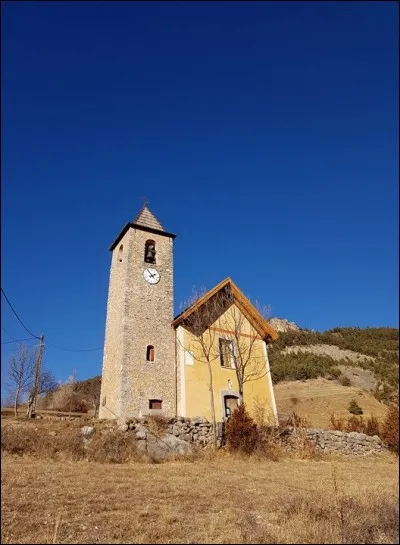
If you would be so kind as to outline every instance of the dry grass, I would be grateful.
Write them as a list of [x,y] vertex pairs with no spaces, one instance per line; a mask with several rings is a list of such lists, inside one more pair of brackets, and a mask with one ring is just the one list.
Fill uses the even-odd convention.
[[[88,416],[92,416],[90,412],[86,413],[78,412],[64,412],[53,410],[42,410],[40,409],[36,411],[38,415],[42,415],[43,417],[50,416],[54,417],[58,415],[68,416],[72,416],[75,418],[84,418]],[[2,420],[6,418],[9,419],[14,419],[14,408],[4,407],[1,410],[1,416]],[[27,408],[25,405],[21,405],[18,410],[18,419],[26,419],[26,414]]]
[[196,463],[174,462],[156,465],[142,464],[108,465],[99,463],[46,461],[27,456],[2,455],[2,543],[303,543],[398,543],[398,459],[393,455],[361,459],[314,462],[293,459],[274,462],[260,462],[248,458],[244,460],[222,453]]
[[[329,429],[330,425],[330,417],[333,412],[338,417],[349,417],[348,408],[349,403],[353,397],[362,408],[364,417],[368,418],[372,414],[380,420],[385,418],[387,406],[375,399],[372,394],[351,386],[343,386],[335,382],[321,378],[302,381],[289,381],[276,384],[274,388],[279,417],[283,418],[295,410],[297,414],[308,420],[313,427]],[[297,400],[293,404],[293,399]]]
[[45,460],[65,460],[76,461],[84,459],[91,462],[112,463],[126,463],[133,460],[140,461],[143,457],[137,450],[137,443],[132,433],[126,433],[116,430],[109,432],[106,426],[98,426],[90,442],[85,444],[82,438],[81,427],[75,422],[46,423],[41,426],[34,426],[28,421],[6,425],[2,426],[1,443],[1,453],[23,456],[28,455]]

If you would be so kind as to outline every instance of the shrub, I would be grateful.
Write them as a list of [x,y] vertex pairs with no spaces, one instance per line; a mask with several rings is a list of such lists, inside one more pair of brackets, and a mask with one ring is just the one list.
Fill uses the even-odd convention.
[[362,415],[363,413],[363,411],[361,407],[360,407],[355,399],[352,399],[349,404],[348,409],[348,410],[351,414],[358,415]]
[[345,427],[345,431],[348,432],[352,432],[365,433],[366,431],[366,423],[361,415],[358,417],[354,415],[347,419],[347,422]]
[[336,418],[333,412],[330,417],[330,425],[331,429],[339,431],[345,431],[345,423],[343,418]]
[[285,418],[281,424],[284,428],[285,427],[306,428],[310,426],[309,422],[304,418],[299,415],[295,412],[292,412],[292,414]]
[[379,421],[375,416],[371,415],[371,417],[364,420],[363,416],[357,416],[353,415],[346,420],[343,418],[336,418],[333,413],[330,418],[330,428],[336,430],[346,432],[357,431],[355,432],[364,433],[370,436],[376,435],[381,436],[380,429]]
[[271,426],[264,426],[258,428],[258,438],[256,447],[254,453],[257,458],[263,459],[267,459],[273,461],[278,461],[282,455],[282,448],[280,444],[279,437],[279,430]]
[[398,404],[391,404],[388,408],[387,412],[382,428],[381,436],[384,442],[388,447],[391,450],[398,453],[399,451],[399,409]]
[[376,435],[381,436],[379,422],[377,418],[373,415],[371,413],[371,417],[366,421],[366,429],[365,433],[371,436]]
[[341,370],[335,367],[330,369],[329,374],[332,378],[338,379],[341,375]]
[[351,383],[349,378],[347,376],[343,375],[339,377],[339,383],[343,386],[350,386]]
[[243,403],[232,413],[232,415],[227,421],[225,429],[226,433],[226,442],[229,450],[245,454],[251,454],[255,449],[257,443],[258,435],[257,427],[253,419],[249,416]]

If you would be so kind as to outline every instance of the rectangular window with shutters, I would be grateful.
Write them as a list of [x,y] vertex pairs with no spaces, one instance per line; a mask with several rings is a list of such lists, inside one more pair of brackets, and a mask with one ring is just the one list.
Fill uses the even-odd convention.
[[162,409],[162,400],[152,399],[150,400],[149,401],[149,409],[158,409],[158,410]]
[[233,341],[228,339],[220,338],[219,343],[220,363],[222,367],[229,368],[235,368],[233,350],[234,348]]

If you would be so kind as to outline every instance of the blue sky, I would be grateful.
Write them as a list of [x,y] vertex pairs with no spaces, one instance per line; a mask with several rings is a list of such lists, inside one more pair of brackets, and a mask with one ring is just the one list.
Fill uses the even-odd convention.
[[[150,208],[168,230],[178,234],[175,244],[175,311],[197,285],[211,288],[228,275],[249,296],[271,306],[273,315],[296,321],[300,326],[322,330],[337,326],[398,326],[398,7],[396,2],[186,2],[2,2],[2,286],[28,329],[52,343],[72,350],[103,347],[110,255],[108,248],[124,224],[135,217],[146,195]],[[102,352],[68,352],[46,344],[45,361],[63,381],[75,370],[81,379],[101,373]],[[27,336],[2,297],[2,326],[18,340]],[[3,362],[15,345],[2,345]],[[11,339],[2,332],[2,343]]]

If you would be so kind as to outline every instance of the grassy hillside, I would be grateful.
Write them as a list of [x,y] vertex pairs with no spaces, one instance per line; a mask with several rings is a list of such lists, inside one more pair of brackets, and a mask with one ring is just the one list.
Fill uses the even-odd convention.
[[[398,394],[399,376],[399,346],[398,329],[392,328],[338,328],[323,332],[312,332],[307,330],[293,331],[281,333],[277,341],[272,344],[269,351],[272,375],[275,384],[285,380],[293,381],[323,377],[336,379],[349,386],[348,380],[343,374],[343,368],[355,366],[372,371],[377,381],[375,395],[377,399],[387,402],[393,399]],[[302,351],[307,350],[316,345],[320,345],[337,347],[339,355],[343,350],[344,358],[332,357],[329,352],[316,354]],[[287,351],[293,347],[297,348],[297,352]],[[351,357],[345,351],[351,351],[355,354]]]
[[348,410],[349,402],[354,398],[363,411],[363,418],[367,419],[373,415],[380,421],[384,420],[387,410],[387,406],[365,391],[353,386],[345,387],[335,381],[321,378],[302,381],[283,381],[277,384],[274,389],[279,418],[282,422],[294,412],[303,418],[313,427],[326,429],[330,427],[330,418],[333,413],[338,418],[348,419],[351,415]]

